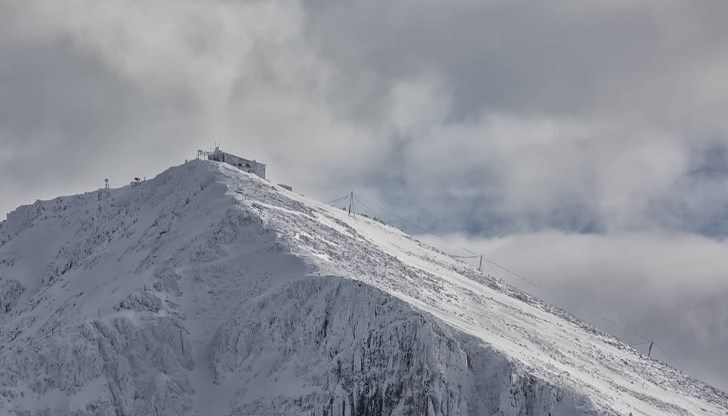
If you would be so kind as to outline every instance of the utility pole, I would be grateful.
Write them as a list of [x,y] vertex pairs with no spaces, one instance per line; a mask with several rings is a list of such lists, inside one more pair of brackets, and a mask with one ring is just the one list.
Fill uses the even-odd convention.
[[650,357],[654,342],[655,341],[650,341],[650,343],[648,351],[648,358]]
[[354,198],[354,194],[353,189],[350,193],[349,202],[349,207],[348,211],[349,215],[353,215],[354,219],[356,219],[355,208]]
[[482,275],[482,268],[483,256],[481,253],[480,257],[478,270]]

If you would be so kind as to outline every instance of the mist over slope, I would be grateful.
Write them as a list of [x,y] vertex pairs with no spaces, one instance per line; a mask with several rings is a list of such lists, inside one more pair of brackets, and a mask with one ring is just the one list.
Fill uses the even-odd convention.
[[728,415],[728,396],[657,361],[647,359],[622,342],[467,266],[389,226],[315,202],[222,163],[193,161],[166,171],[141,185],[60,198],[17,208],[0,227],[0,413],[27,415],[515,415]]

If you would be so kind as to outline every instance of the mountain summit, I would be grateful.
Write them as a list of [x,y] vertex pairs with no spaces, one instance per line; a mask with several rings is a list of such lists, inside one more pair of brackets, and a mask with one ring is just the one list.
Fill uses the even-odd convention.
[[388,226],[315,202],[223,163],[196,160],[174,168],[136,186],[60,198],[17,208],[0,227],[0,414],[69,416],[104,415],[301,415],[332,416],[377,415],[713,415],[728,416],[728,396],[659,362],[646,358],[622,342],[493,278],[479,275],[473,268]]

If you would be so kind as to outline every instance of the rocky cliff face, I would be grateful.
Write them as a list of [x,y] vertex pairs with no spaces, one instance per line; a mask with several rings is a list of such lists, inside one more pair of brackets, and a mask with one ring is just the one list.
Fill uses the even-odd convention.
[[[245,398],[237,401],[235,414],[271,414],[368,415],[395,414],[399,415],[540,414],[576,414],[576,405],[571,393],[520,372],[509,359],[472,338],[451,330],[414,310],[408,305],[362,283],[327,277],[321,277],[292,284],[283,291],[252,302],[221,327],[213,342],[212,361],[216,382],[238,383],[242,379]],[[289,396],[270,397],[269,391],[296,392]],[[254,377],[240,377],[252,373]]]
[[280,189],[261,179],[216,162],[194,161],[167,171],[139,186],[62,198],[19,208],[0,225],[0,414],[30,415],[527,415],[728,414],[726,395],[655,361],[649,360],[615,339],[492,278],[480,276],[469,267],[389,227],[364,218],[355,220],[344,213]]

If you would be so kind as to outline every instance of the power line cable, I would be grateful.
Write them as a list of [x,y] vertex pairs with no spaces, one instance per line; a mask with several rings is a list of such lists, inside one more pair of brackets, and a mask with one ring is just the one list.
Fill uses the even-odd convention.
[[[512,275],[538,288],[551,295],[562,302],[564,301],[557,293],[530,279],[521,274],[514,271],[501,264],[476,253],[444,237],[432,234],[426,229],[411,221],[396,214],[390,215],[415,228],[416,228],[438,239],[462,250],[470,254],[470,256],[461,256],[449,254],[449,256],[460,259],[471,259],[480,257],[487,262]],[[621,325],[614,321],[603,316],[599,313],[588,308],[586,312],[594,315],[604,321],[609,323],[620,330],[635,336],[643,340],[643,342],[635,345],[630,345],[634,348],[645,345],[654,341],[654,337],[647,337]],[[374,210],[359,196],[357,196],[357,201],[374,215]],[[679,362],[661,348],[655,344],[655,348],[659,350],[670,359],[679,364]],[[378,207],[378,211],[385,215],[387,214],[383,207]]]
[[487,262],[495,266],[528,283],[554,296],[558,297],[558,295],[545,287],[506,267],[494,261],[489,259],[484,256],[483,259]]
[[349,196],[348,194],[341,197],[337,198],[325,203],[328,205],[330,205],[335,203],[346,199],[350,197]]
[[287,181],[291,181],[309,185],[324,189],[334,190],[338,190],[338,189],[331,186],[324,185],[312,182],[299,179],[289,178],[288,177]]
[[[441,236],[433,235],[435,237],[439,239],[472,255],[473,256],[468,258],[475,258],[480,255],[464,247],[463,246]],[[430,235],[431,231],[426,229],[411,221],[403,217],[396,214],[391,214],[391,216],[403,222]],[[358,201],[364,206],[368,209],[373,212],[374,210],[367,205],[359,196]],[[385,209],[379,206],[379,211],[386,215]],[[462,256],[463,259],[467,257]]]
[[[470,256],[461,256],[450,254],[451,257],[462,259],[471,259],[480,257],[487,262],[534,286],[557,298],[561,298],[554,292],[526,277],[482,255],[480,255],[464,247],[441,236],[433,235],[435,237],[470,254]],[[395,217],[408,224],[429,234],[429,231],[407,219],[395,214],[391,214]],[[358,199],[368,210],[373,211],[360,197]],[[612,322],[605,318],[602,319]],[[380,210],[384,210],[381,206]]]
[[360,196],[357,196],[357,199],[360,204],[369,211],[372,215],[376,215],[373,209],[368,206],[361,198]]
[[657,345],[655,345],[655,348],[660,351],[672,361],[680,366],[684,368],[684,366],[681,362],[676,359],[662,348]]
[[652,342],[651,340],[648,340],[641,343],[633,345],[630,345],[634,348],[640,347],[648,344]]
[[[594,315],[600,319],[611,324],[616,328],[622,331],[626,331],[631,334],[643,340],[644,342],[636,345],[632,345],[633,348],[637,346],[644,345],[648,343],[653,342],[654,338],[649,338],[619,324],[612,320],[605,317],[599,313],[587,307],[586,311],[590,314]],[[492,264],[513,275],[550,294],[563,302],[563,299],[558,294],[542,285],[538,284],[522,275],[513,271],[508,268],[485,257],[483,259]]]

